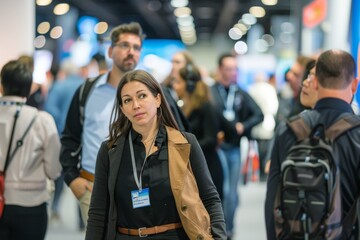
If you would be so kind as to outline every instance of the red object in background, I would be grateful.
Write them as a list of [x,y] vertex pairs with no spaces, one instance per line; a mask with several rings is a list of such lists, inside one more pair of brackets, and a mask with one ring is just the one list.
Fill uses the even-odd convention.
[[254,140],[249,140],[249,146],[248,153],[245,164],[244,164],[242,169],[241,170],[241,171],[243,175],[243,180],[244,186],[248,181],[254,182],[258,182],[260,179],[260,163],[258,151],[257,142]]
[[315,0],[303,8],[303,24],[305,27],[312,28],[316,26],[322,22],[325,18],[327,14],[327,0]]

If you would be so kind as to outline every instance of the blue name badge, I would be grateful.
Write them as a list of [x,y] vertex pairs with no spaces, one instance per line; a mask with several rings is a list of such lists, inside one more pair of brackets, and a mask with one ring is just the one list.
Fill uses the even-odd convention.
[[142,207],[150,206],[149,188],[146,188],[141,190],[135,190],[131,191],[132,204],[134,209]]

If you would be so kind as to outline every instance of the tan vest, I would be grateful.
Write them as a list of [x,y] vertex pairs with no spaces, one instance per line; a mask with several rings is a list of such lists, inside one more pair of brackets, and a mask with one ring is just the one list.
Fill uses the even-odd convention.
[[196,180],[192,171],[189,157],[190,155],[190,144],[184,136],[178,131],[172,128],[166,127],[168,135],[169,172],[172,191],[175,199],[177,211],[178,211],[184,229],[190,239],[213,239],[211,232],[210,217],[200,197]]

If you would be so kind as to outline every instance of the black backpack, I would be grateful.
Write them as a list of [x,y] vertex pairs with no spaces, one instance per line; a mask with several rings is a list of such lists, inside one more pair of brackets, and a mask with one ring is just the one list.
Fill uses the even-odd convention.
[[274,208],[274,213],[276,234],[278,239],[338,239],[350,236],[356,217],[356,200],[351,208],[348,215],[342,220],[342,214],[339,164],[339,160],[333,150],[332,146],[338,137],[348,130],[360,124],[359,116],[349,115],[337,121],[326,129],[321,123],[311,129],[300,115],[288,121],[288,125],[297,137],[297,142],[290,148],[285,159],[281,165],[280,183],[275,197]]

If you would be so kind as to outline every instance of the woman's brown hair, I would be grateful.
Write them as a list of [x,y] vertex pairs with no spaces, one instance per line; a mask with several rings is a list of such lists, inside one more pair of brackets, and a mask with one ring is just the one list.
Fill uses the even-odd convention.
[[110,118],[115,120],[110,124],[109,130],[110,134],[108,143],[108,147],[111,148],[117,139],[119,137],[123,135],[128,133],[131,127],[131,123],[126,117],[121,110],[120,106],[122,106],[121,95],[122,88],[128,83],[134,81],[140,82],[146,86],[155,98],[159,93],[161,97],[161,104],[158,110],[158,123],[174,128],[178,130],[178,126],[173,116],[169,106],[165,98],[162,90],[160,85],[152,75],[147,72],[143,70],[135,70],[126,73],[121,79],[118,86],[117,90],[116,99],[115,105]]

